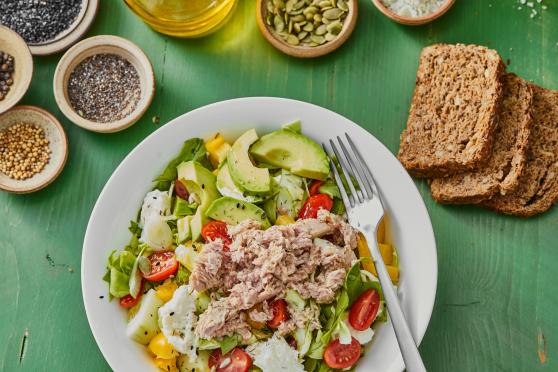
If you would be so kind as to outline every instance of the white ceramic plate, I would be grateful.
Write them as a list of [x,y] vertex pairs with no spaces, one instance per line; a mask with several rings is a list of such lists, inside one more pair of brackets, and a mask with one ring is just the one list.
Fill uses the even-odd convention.
[[[320,143],[345,132],[351,136],[367,161],[384,196],[389,216],[389,238],[397,249],[400,258],[401,278],[399,289],[400,300],[415,338],[421,341],[429,322],[434,302],[437,282],[437,263],[435,241],[431,223],[422,199],[408,174],[384,145],[362,128],[338,114],[317,106],[297,101],[277,98],[242,98],[212,104],[185,114],[162,127],[144,140],[122,161],[103,189],[91,215],[85,237],[82,258],[82,288],[85,307],[91,329],[99,347],[110,366],[116,371],[157,371],[144,347],[129,340],[125,337],[126,316],[117,301],[107,302],[107,284],[100,279],[104,274],[107,256],[113,249],[121,249],[129,240],[128,224],[130,220],[135,218],[144,196],[152,187],[151,181],[179,151],[184,140],[194,137],[207,138],[219,131],[229,140],[233,140],[247,129],[256,128],[260,135],[278,129],[281,125],[298,119],[302,121],[304,133]],[[392,328],[388,323],[379,327],[369,351],[359,362],[357,371],[402,371],[404,366]]]

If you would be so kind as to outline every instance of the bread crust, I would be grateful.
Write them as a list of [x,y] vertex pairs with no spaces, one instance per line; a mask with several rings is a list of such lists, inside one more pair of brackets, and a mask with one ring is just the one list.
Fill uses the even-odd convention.
[[532,85],[534,94],[533,103],[533,120],[526,161],[523,171],[518,181],[519,186],[512,192],[502,195],[496,195],[492,199],[482,202],[480,205],[501,213],[525,217],[529,217],[549,210],[558,200],[558,91],[553,91]]
[[[493,135],[496,124],[499,106],[502,96],[502,77],[505,71],[505,66],[497,52],[480,46],[458,44],[454,45],[437,44],[422,49],[415,88],[406,129],[402,132],[398,158],[411,175],[418,177],[442,177],[452,173],[460,172],[477,168],[485,164],[491,154]],[[468,107],[473,107],[479,111],[470,113]],[[439,83],[442,87],[433,87]],[[465,100],[459,95],[466,95]]]

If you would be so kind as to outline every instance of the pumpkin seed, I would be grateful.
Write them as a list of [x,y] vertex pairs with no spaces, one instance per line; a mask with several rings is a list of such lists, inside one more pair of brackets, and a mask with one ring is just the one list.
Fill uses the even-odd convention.
[[322,24],[314,31],[314,34],[320,36],[318,35],[322,35],[326,34],[327,30],[327,26]]
[[293,9],[294,6],[296,2],[296,0],[289,0],[286,2],[285,9],[286,13],[290,13]]
[[334,20],[339,18],[343,13],[344,12],[340,9],[336,8],[331,8],[333,9],[329,9],[323,12],[323,17],[330,20]]
[[342,24],[341,22],[337,20],[327,25],[326,30],[327,28],[328,33],[330,33],[334,35],[338,35],[342,29]]
[[312,35],[311,39],[313,43],[322,44],[325,42],[325,37],[323,36],[316,35]]
[[320,14],[315,14],[313,18],[314,18],[314,21],[319,22],[323,21],[322,20],[322,15]]
[[304,31],[300,31],[302,32],[298,33],[298,39],[301,40],[305,39],[307,37],[308,33],[309,32]]
[[275,15],[274,20],[274,25],[275,29],[277,32],[281,32],[284,30],[285,26],[285,24],[283,20],[279,15]]
[[288,27],[288,33],[290,34],[292,33],[293,25],[293,21],[291,20],[289,20]]
[[294,16],[291,18],[294,22],[301,22],[306,20],[305,16],[301,14]]
[[331,5],[331,1],[329,0],[323,0],[319,2],[318,5],[321,8],[330,7]]
[[348,12],[349,10],[347,3],[342,0],[337,0],[337,8],[338,8],[345,12]]
[[301,1],[297,2],[293,7],[293,10],[298,10],[302,8],[306,5],[305,2],[306,1]]
[[273,13],[275,10],[273,3],[268,1],[267,4],[267,10],[269,13]]
[[331,33],[327,33],[325,36],[325,40],[327,41],[331,41],[335,39],[336,37],[337,36]]
[[303,30],[309,32],[313,31],[314,29],[314,25],[312,23],[308,23],[304,25]]
[[322,23],[326,25],[330,24],[332,21],[326,18],[322,17]]
[[318,12],[318,8],[317,8],[314,6],[309,6],[303,10],[303,14],[305,15],[310,14],[314,15],[315,14]]
[[298,37],[293,35],[288,35],[286,40],[288,44],[293,45],[298,45],[300,42]]

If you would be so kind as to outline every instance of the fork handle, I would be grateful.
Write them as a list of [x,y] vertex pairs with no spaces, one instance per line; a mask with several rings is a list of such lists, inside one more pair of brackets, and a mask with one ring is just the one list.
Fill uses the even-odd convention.
[[386,267],[381,256],[376,238],[376,233],[372,231],[363,231],[365,237],[368,243],[378,276],[382,288],[388,311],[403,358],[408,372],[425,372],[426,370],[417,347],[405,318],[396,293]]

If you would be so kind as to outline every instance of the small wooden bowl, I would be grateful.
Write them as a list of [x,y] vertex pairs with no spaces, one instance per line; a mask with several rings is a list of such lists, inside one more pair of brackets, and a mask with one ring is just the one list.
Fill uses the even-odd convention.
[[29,49],[25,42],[17,33],[6,27],[0,25],[0,51],[5,52],[14,57],[14,70],[12,78],[14,82],[4,99],[0,103],[0,114],[8,110],[18,103],[27,91],[32,79],[33,71],[33,60]]
[[297,46],[291,45],[281,39],[266,23],[267,9],[265,5],[269,0],[257,0],[257,6],[256,15],[257,23],[262,34],[275,48],[290,56],[301,58],[312,58],[322,56],[332,52],[338,48],[349,38],[355,27],[358,15],[358,0],[347,0],[347,4],[349,8],[347,15],[343,23],[343,27],[341,31],[334,40],[315,47],[305,46]]
[[21,123],[33,124],[40,127],[44,130],[46,138],[50,141],[49,145],[51,152],[49,162],[41,172],[36,174],[30,178],[25,180],[15,180],[0,172],[0,189],[10,192],[20,194],[35,192],[47,186],[54,181],[61,172],[66,162],[68,153],[67,137],[63,128],[57,119],[50,113],[40,108],[33,106],[17,106],[8,111],[0,116],[0,131],[14,124]]
[[456,0],[447,0],[445,4],[441,6],[438,10],[433,13],[420,17],[411,17],[401,16],[392,11],[387,7],[383,4],[382,0],[372,0],[373,4],[386,16],[392,20],[398,23],[405,25],[416,26],[425,24],[430,22],[440,17],[448,11],[454,4]]
[[66,49],[77,42],[87,32],[94,21],[99,7],[99,0],[82,0],[82,8],[73,24],[65,31],[58,35],[55,39],[39,44],[30,44],[29,47],[33,55],[49,55],[57,53]]
[[[64,115],[75,124],[85,129],[102,133],[112,133],[128,128],[140,119],[149,106],[153,98],[155,90],[155,79],[151,63],[143,51],[136,45],[130,41],[116,36],[108,35],[102,35],[89,38],[80,42],[67,51],[59,62],[55,72],[53,84],[54,93],[57,104]],[[75,112],[69,100],[67,88],[71,73],[78,64],[88,57],[101,53],[115,54],[127,59],[137,70],[140,80],[141,96],[134,111],[126,117],[117,121],[106,123],[100,123],[83,118]]]

